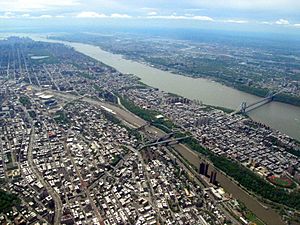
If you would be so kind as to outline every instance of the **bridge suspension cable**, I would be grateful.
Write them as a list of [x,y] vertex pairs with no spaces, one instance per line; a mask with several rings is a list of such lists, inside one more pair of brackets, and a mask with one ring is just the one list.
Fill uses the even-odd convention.
[[245,114],[249,111],[259,107],[263,105],[273,101],[275,96],[283,92],[285,90],[283,89],[277,92],[269,91],[267,95],[263,98],[257,101],[250,104],[247,104],[247,102],[242,102],[239,107],[236,111],[231,114],[233,115],[239,113]]

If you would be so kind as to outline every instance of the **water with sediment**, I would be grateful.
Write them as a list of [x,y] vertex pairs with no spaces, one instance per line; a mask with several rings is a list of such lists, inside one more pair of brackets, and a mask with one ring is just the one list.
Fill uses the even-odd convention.
[[[50,40],[38,35],[20,34],[24,36],[29,36],[35,40],[59,43],[63,43],[72,47],[76,50],[104,63],[114,68],[123,73],[133,74],[141,78],[141,81],[148,85],[158,88],[164,91],[173,93],[192,99],[197,99],[206,104],[225,107],[236,110],[242,102],[252,103],[262,99],[258,97],[235,89],[207,79],[199,78],[193,78],[176,74],[166,71],[160,70],[145,64],[126,59],[120,55],[111,53],[103,50],[97,46],[87,44],[70,42],[54,40]],[[290,136],[300,141],[300,107],[295,106],[278,102],[272,102],[261,107],[249,112],[248,115],[255,121],[261,122]]]
[[[182,76],[159,70],[143,64],[124,59],[122,56],[113,54],[102,50],[98,47],[91,45],[57,41],[53,41],[67,44],[73,47],[78,51],[83,53],[104,63],[115,68],[121,72],[133,74],[141,78],[143,82],[151,86],[159,88],[165,91],[175,93],[191,99],[198,99],[207,104],[221,106],[233,109],[237,108],[241,101],[246,101],[250,103],[259,100],[260,98],[234,89],[206,79],[196,79]],[[273,102],[253,111],[249,114],[254,120],[262,122],[291,136],[300,140],[300,107],[296,107],[291,105]],[[248,208],[254,212],[260,218],[267,222],[267,224],[280,225],[284,224],[277,213],[271,208],[267,209],[252,196],[238,186],[238,184],[219,172],[218,180],[224,188],[236,198],[244,202]],[[196,166],[199,165],[200,160],[192,151],[182,148],[177,150],[191,163]],[[46,39],[34,38],[35,40],[50,41]]]
[[[197,99],[206,104],[225,107],[236,110],[243,101],[250,103],[257,101],[261,98],[235,89],[207,79],[199,78],[193,78],[180,75],[177,75],[167,71],[163,71],[141,63],[125,59],[120,55],[113,54],[103,50],[96,46],[79,43],[73,43],[67,42],[67,44],[73,47],[78,51],[98,60],[114,68],[123,73],[129,73],[137,76],[146,84],[160,89],[164,91],[173,93],[192,99]],[[300,140],[300,107],[295,106],[278,102],[272,102],[261,107],[249,112],[249,116],[256,121],[261,122],[294,138]]]

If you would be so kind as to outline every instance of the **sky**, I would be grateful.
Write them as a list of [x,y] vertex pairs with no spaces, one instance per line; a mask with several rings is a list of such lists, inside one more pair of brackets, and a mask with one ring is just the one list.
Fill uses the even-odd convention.
[[134,21],[142,21],[149,24],[166,23],[175,26],[176,24],[206,27],[214,27],[256,29],[284,30],[285,29],[293,30],[300,33],[300,0],[0,0],[0,24],[4,25],[26,21],[34,23],[52,23],[62,21],[86,21],[90,23],[94,21],[112,21],[122,23],[131,23]]

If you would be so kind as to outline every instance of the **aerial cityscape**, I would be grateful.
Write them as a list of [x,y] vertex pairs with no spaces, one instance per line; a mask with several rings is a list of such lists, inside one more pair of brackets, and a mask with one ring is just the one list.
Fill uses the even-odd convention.
[[[251,4],[244,0],[176,1],[165,0],[140,2],[136,0],[87,2],[79,0],[44,1],[0,0],[0,22],[3,26],[0,36],[0,223],[6,225],[73,225],[231,225],[300,225],[300,61],[299,4],[296,0],[279,1],[255,1]],[[253,18],[255,12],[265,17]]]

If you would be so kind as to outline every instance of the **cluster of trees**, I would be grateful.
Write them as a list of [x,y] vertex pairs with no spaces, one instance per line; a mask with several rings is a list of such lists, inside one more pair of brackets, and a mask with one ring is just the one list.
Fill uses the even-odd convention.
[[166,132],[170,132],[173,128],[177,128],[176,127],[170,120],[162,119],[157,119],[156,116],[160,113],[153,110],[151,110],[143,109],[138,106],[136,106],[133,102],[129,100],[119,96],[120,100],[122,105],[130,111],[138,116],[143,119],[151,123],[156,126],[160,129]]
[[277,101],[278,101],[294,105],[299,106],[300,106],[300,97],[294,96],[293,96],[286,94],[280,93],[282,94],[280,94],[274,97],[276,98],[273,98]]
[[282,204],[295,209],[300,209],[300,192],[296,190],[292,192],[289,192],[282,188],[276,187],[266,181],[248,169],[236,162],[226,159],[228,158],[211,155],[210,158],[215,166],[219,168],[228,175],[232,177],[248,190],[264,198],[280,204]]
[[268,182],[237,162],[230,160],[225,157],[216,155],[201,146],[195,138],[184,139],[185,144],[187,144],[190,148],[207,156],[212,162],[215,166],[224,172],[229,176],[235,179],[237,182],[248,190],[254,193],[259,196],[277,203],[282,204],[295,209],[300,209],[300,192],[296,190],[292,192],[289,192],[282,188],[276,187]]
[[19,99],[20,103],[24,105],[22,106],[29,107],[31,106],[31,102],[29,98],[26,96],[21,96]]
[[16,195],[12,194],[10,194],[0,189],[0,213],[5,213],[10,211],[13,206],[18,206],[16,205],[20,204],[20,201]]
[[241,84],[235,84],[234,87],[239,90],[245,92],[261,97],[265,97],[268,94],[269,90],[267,89],[259,88],[245,85]]
[[61,111],[57,111],[54,116],[55,117],[53,117],[55,121],[59,124],[63,124],[64,125],[69,123],[70,121],[67,116],[65,112],[62,110]]
[[292,154],[298,157],[300,157],[300,150],[296,150],[291,148],[286,148],[286,152],[287,151]]
[[117,97],[112,93],[108,91],[101,91],[101,93],[100,91],[98,95],[100,95],[98,96],[104,99],[109,102],[116,104],[117,104]]
[[32,111],[28,111],[29,114],[31,118],[34,118],[32,119],[36,118],[37,115],[36,115],[35,111],[31,110]]
[[113,166],[116,166],[122,158],[120,157],[122,156],[116,155],[115,155],[111,162],[112,167]]
[[158,113],[152,110],[149,110],[143,109],[138,106],[137,106],[131,101],[127,99],[120,96],[119,96],[121,103],[123,106],[133,113],[145,120],[151,122],[156,119],[155,118],[155,117]]

